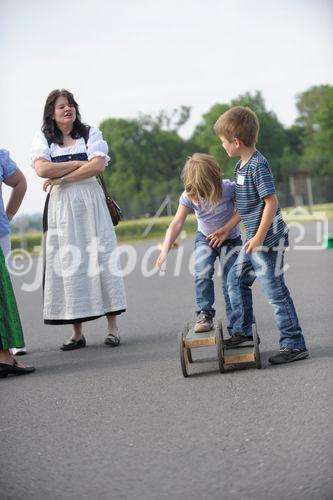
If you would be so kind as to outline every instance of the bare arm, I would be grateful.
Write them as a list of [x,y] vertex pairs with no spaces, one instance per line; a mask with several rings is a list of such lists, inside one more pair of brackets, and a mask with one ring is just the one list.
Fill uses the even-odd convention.
[[55,179],[46,179],[43,186],[43,190],[46,191],[50,186],[50,193],[53,186],[57,186],[60,184],[66,184],[70,182],[74,182],[81,181],[90,177],[94,177],[99,174],[102,173],[105,167],[104,163],[104,158],[100,156],[96,156],[96,157],[89,161],[84,162],[82,166],[62,177],[58,177]]
[[35,160],[34,164],[36,172],[39,177],[51,179],[64,176],[65,175],[72,172],[87,163],[87,161],[79,161],[75,160],[71,161],[58,163],[49,161],[44,158],[39,158]]
[[246,253],[250,253],[258,247],[262,247],[264,241],[268,231],[275,218],[276,211],[278,207],[278,201],[277,196],[274,194],[268,196],[264,198],[265,204],[262,215],[260,224],[254,237],[247,241],[244,246],[246,249]]
[[87,162],[86,162],[77,169],[71,172],[64,177],[64,181],[67,183],[70,182],[74,182],[86,179],[90,177],[93,177],[103,172],[105,168],[105,162],[104,157],[99,156],[93,158]]
[[160,254],[157,259],[156,265],[161,272],[162,268],[162,265],[166,259],[169,251],[172,245],[180,233],[184,225],[186,219],[190,211],[188,208],[182,205],[179,205],[177,211],[166,232],[166,233]]
[[17,212],[21,204],[25,194],[27,187],[26,179],[22,172],[18,168],[15,172],[4,180],[4,183],[12,188],[12,190],[6,209],[6,214],[9,220],[13,218]]

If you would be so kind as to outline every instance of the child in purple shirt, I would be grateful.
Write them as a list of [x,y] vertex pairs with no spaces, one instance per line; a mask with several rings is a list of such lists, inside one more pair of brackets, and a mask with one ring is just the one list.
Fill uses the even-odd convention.
[[162,270],[162,266],[172,245],[180,233],[189,213],[194,212],[197,220],[197,231],[195,239],[195,275],[196,307],[197,320],[194,328],[195,332],[205,332],[213,329],[213,319],[215,314],[214,303],[215,299],[213,278],[215,261],[219,258],[222,268],[222,287],[225,301],[229,332],[233,332],[233,316],[226,284],[228,274],[237,257],[242,244],[239,226],[234,227],[227,240],[223,242],[222,246],[217,246],[212,233],[225,224],[234,215],[235,184],[227,180],[222,180],[220,168],[214,157],[204,154],[196,153],[186,161],[182,174],[185,190],[180,197],[178,209],[167,230],[161,251],[156,262],[157,267]]

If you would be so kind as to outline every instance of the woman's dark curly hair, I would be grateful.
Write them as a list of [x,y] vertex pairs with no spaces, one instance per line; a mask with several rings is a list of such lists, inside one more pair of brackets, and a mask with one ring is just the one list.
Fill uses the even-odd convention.
[[42,131],[49,143],[55,143],[59,145],[63,145],[63,136],[61,131],[53,118],[56,100],[61,96],[65,97],[68,101],[70,105],[74,107],[76,111],[76,118],[73,124],[72,130],[70,134],[73,139],[76,139],[82,137],[86,137],[89,127],[81,122],[81,116],[79,111],[79,107],[72,93],[64,89],[56,89],[49,94],[46,101],[43,114],[43,122]]

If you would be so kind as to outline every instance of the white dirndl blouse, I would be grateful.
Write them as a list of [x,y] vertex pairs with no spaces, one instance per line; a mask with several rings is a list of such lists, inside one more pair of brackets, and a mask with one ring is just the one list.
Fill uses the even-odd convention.
[[[127,309],[124,284],[118,261],[116,234],[107,208],[103,191],[95,177],[83,180],[53,187],[50,196],[47,218],[48,227],[44,240],[45,273],[44,278],[44,322],[48,324],[57,324],[76,323],[91,320],[107,314],[118,314]],[[50,161],[55,157],[67,155],[69,161],[72,155],[86,153],[89,160],[97,156],[104,157],[106,166],[109,160],[107,143],[103,140],[101,132],[95,128],[90,128],[87,144],[83,138],[78,138],[73,146],[63,147],[53,143],[49,146],[43,132],[37,132],[32,143],[31,159],[33,166],[36,159],[42,157]]]

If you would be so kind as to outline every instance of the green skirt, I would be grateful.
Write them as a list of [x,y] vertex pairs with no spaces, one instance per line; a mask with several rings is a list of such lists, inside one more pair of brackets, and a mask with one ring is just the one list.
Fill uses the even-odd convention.
[[3,252],[0,246],[0,350],[7,350],[11,348],[21,348],[25,346],[21,323],[18,311],[15,297],[8,271],[6,267]]

